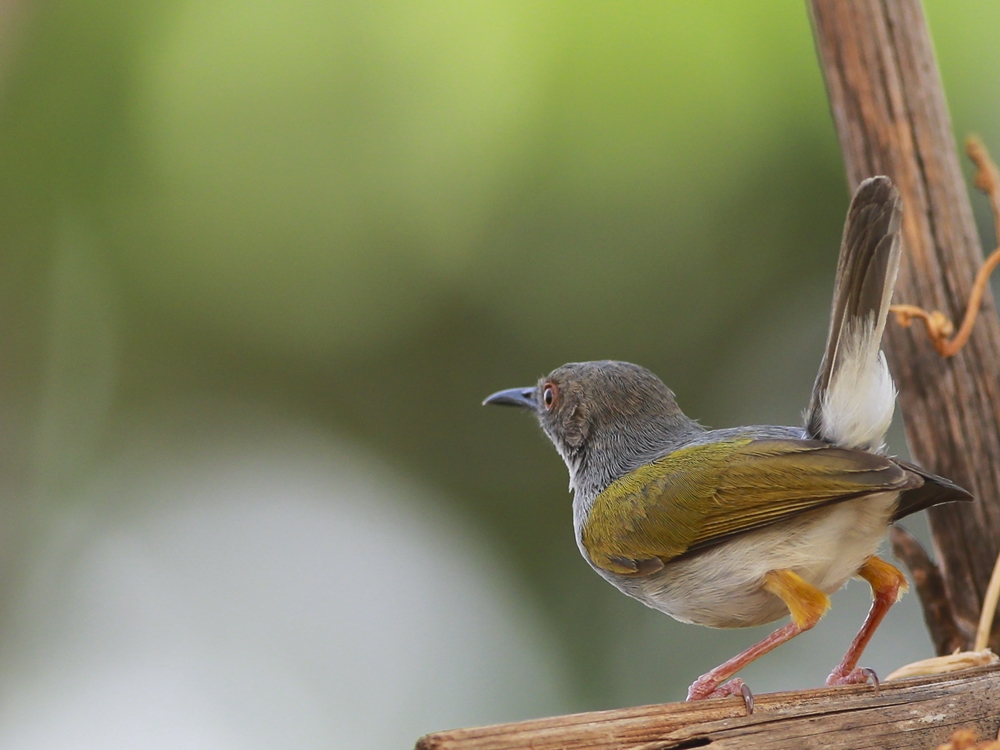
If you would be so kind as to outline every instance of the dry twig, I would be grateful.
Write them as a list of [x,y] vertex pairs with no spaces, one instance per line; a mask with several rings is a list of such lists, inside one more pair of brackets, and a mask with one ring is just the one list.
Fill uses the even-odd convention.
[[[890,311],[896,314],[897,322],[904,327],[910,327],[914,319],[923,320],[933,346],[942,357],[948,358],[958,353],[968,340],[980,308],[984,292],[990,276],[995,267],[1000,264],[1000,246],[985,261],[977,274],[961,326],[953,338],[949,338],[954,331],[954,323],[940,310],[929,312],[917,306],[902,304],[890,306]],[[977,168],[973,184],[989,198],[993,213],[996,235],[1000,244],[1000,173],[981,140],[971,135],[966,141],[966,152]]]
[[1000,598],[1000,556],[998,556],[984,599],[983,605],[973,649],[980,652],[986,648],[992,628],[994,618]]
[[959,729],[954,732],[949,742],[938,746],[936,750],[1000,750],[1000,740],[988,740],[980,742],[977,734],[974,730],[968,729]]

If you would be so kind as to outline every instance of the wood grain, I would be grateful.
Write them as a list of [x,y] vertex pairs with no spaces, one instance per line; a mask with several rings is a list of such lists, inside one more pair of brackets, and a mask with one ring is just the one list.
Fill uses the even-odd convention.
[[799,750],[810,748],[933,748],[947,740],[956,728],[974,728],[982,737],[995,737],[1000,727],[1000,665],[968,671],[958,675],[906,680],[885,684],[876,698],[870,686],[841,687],[757,696],[755,713],[747,718],[741,698],[657,705],[563,716],[553,718],[436,733],[419,739],[416,750],[509,750],[517,747],[538,750],[572,750],[588,748],[599,750],[665,750],[696,747],[723,748],[785,748]]
[[[954,319],[960,319],[976,273],[983,260],[932,45],[920,3],[916,0],[809,0],[816,45],[845,162],[850,190],[870,175],[887,174],[895,181],[904,199],[903,256],[894,301],[943,311]],[[987,289],[979,319],[965,350],[947,360],[937,355],[921,328],[904,329],[890,321],[885,344],[896,383],[911,453],[918,463],[959,483],[976,495],[976,503],[941,506],[928,511],[936,555],[949,607],[942,609],[920,592],[931,631],[960,633],[963,647],[971,647],[983,597],[1000,545],[1000,327],[992,297]],[[1000,650],[1000,618],[994,624],[989,644]],[[954,620],[950,623],[932,622],[945,613]],[[938,638],[939,650],[954,641],[950,638]]]

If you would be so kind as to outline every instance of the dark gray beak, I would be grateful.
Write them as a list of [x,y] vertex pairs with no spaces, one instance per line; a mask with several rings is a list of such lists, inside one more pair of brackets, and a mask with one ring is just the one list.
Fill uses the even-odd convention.
[[535,387],[505,389],[493,394],[488,397],[483,401],[483,405],[489,404],[514,406],[528,409],[532,411],[536,411],[537,405],[535,397]]

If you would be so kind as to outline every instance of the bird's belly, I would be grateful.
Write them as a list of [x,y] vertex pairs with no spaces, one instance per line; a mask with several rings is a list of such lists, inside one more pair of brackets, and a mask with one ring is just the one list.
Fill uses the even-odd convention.
[[781,599],[763,589],[764,575],[771,570],[790,569],[805,580],[828,594],[840,589],[876,551],[884,536],[898,498],[898,493],[881,493],[831,505],[761,529],[749,532],[695,554],[667,564],[663,570],[650,576],[636,578],[598,571],[621,590],[651,607],[664,612],[681,621],[722,628],[754,626],[774,621],[789,613]]

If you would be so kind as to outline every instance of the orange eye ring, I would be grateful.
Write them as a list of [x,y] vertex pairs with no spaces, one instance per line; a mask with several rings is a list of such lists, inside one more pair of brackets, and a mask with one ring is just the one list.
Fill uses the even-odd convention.
[[559,393],[557,386],[553,383],[549,382],[543,386],[542,400],[543,406],[547,411],[551,411],[558,399]]

